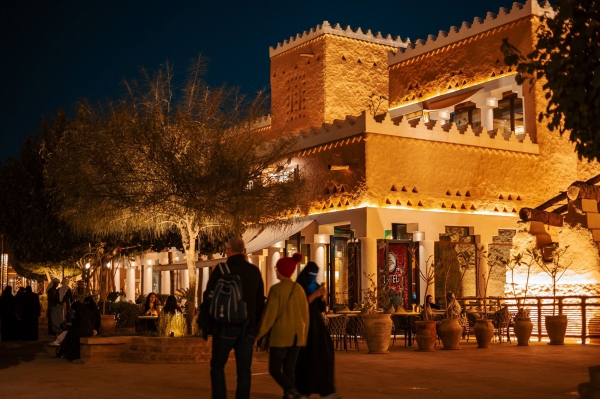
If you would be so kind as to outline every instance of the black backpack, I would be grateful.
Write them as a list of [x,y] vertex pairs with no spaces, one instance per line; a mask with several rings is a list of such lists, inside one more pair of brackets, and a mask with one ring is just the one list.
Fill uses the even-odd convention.
[[209,313],[211,318],[219,322],[230,323],[240,323],[248,319],[246,304],[243,298],[242,287],[240,277],[230,273],[228,266],[224,263],[219,263],[219,267],[221,271],[222,275],[217,282],[211,299]]

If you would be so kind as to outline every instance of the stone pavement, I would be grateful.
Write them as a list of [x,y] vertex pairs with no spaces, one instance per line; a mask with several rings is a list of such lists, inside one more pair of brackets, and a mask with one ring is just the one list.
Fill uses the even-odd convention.
[[[537,342],[528,347],[518,347],[513,343],[493,343],[490,349],[477,349],[472,339],[468,344],[463,341],[461,350],[455,351],[436,350],[432,353],[415,352],[413,348],[404,348],[402,340],[386,355],[370,355],[366,353],[366,345],[362,342],[360,351],[336,352],[337,386],[343,398],[498,398],[576,398],[577,384],[588,380],[588,366],[600,364],[600,345],[578,345],[552,346]],[[81,397],[86,399],[103,398],[138,398],[151,399],[174,398],[210,398],[209,364],[195,364],[156,365],[123,363],[92,363],[83,365],[49,357],[42,343],[17,343],[0,343],[0,398],[21,398]],[[267,355],[258,352],[253,365],[252,398],[281,398],[281,392],[267,372]],[[235,368],[233,364],[227,364],[227,375],[230,398],[234,398]]]

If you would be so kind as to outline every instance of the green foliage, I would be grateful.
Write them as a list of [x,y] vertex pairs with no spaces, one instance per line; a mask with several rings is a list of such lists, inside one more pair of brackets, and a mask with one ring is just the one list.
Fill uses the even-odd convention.
[[[143,314],[143,308],[142,306],[122,301],[118,301],[116,302],[106,302],[106,314],[115,315],[116,325],[117,328],[131,328],[135,327],[136,319]],[[99,301],[98,305],[100,309],[102,309],[103,303]]]
[[531,84],[540,80],[544,82],[543,87],[548,104],[544,112],[540,113],[538,117],[540,122],[547,118],[549,130],[557,130],[562,134],[570,130],[570,140],[575,143],[575,147],[580,159],[585,158],[589,161],[600,160],[600,8],[597,0],[556,0],[556,14],[553,18],[541,17],[542,23],[537,33],[537,46],[531,53],[524,55],[505,39],[502,48],[507,65],[515,66],[518,73],[516,77],[517,83],[521,84],[528,79]]

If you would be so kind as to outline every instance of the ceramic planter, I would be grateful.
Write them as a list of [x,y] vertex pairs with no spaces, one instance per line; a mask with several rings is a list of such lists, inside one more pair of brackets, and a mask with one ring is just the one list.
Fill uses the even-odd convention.
[[415,321],[416,331],[416,339],[418,346],[418,351],[427,352],[434,351],[435,342],[437,338],[436,327],[436,321]]
[[563,345],[567,327],[568,321],[567,316],[563,315],[556,316],[545,316],[545,320],[546,330],[549,336],[550,340],[550,345]]
[[533,329],[533,325],[529,317],[516,317],[514,325],[514,332],[517,338],[518,346],[528,346],[531,334]]
[[116,322],[114,316],[115,315],[102,315],[101,318],[101,325],[100,330],[102,331],[98,332],[104,334],[111,333],[115,333],[116,331]]
[[444,351],[445,350],[455,350],[460,349],[459,345],[462,334],[462,328],[459,324],[457,319],[445,319],[441,321],[438,333],[442,341]]
[[478,348],[489,348],[494,332],[494,328],[491,319],[477,319],[474,328],[474,332],[477,340]]
[[366,342],[369,349],[369,353],[388,353],[389,346],[392,327],[392,321],[389,314],[367,314],[363,316],[364,318],[364,333]]

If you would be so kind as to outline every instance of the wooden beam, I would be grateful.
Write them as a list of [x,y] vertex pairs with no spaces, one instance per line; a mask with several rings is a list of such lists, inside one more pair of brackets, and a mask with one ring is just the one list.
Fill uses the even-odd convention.
[[534,221],[541,222],[548,225],[560,227],[563,226],[563,219],[562,215],[530,208],[520,208],[519,215],[522,221]]
[[[544,211],[549,207],[563,200],[567,199],[567,192],[562,192],[562,193],[554,197],[534,209]],[[594,185],[600,181],[600,174],[584,182],[577,181],[571,184],[572,185],[579,183],[584,183],[590,185]]]

